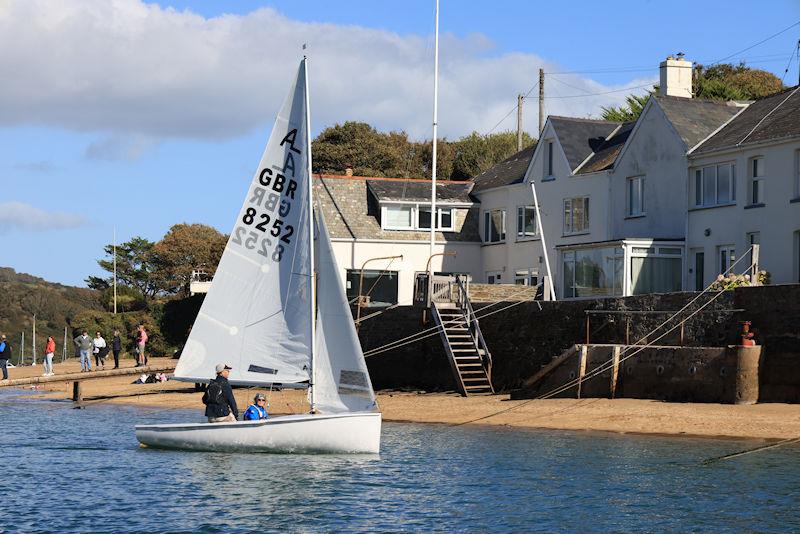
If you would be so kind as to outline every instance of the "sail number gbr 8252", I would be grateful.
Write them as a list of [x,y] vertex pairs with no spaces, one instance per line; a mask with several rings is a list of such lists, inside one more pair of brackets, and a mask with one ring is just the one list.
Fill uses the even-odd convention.
[[298,183],[288,176],[294,176],[295,166],[293,153],[300,154],[301,151],[294,146],[297,130],[290,131],[281,141],[280,146],[287,145],[285,160],[283,167],[264,168],[259,172],[258,180],[254,182],[241,218],[234,231],[230,241],[251,250],[255,250],[259,254],[276,262],[280,262],[284,254],[285,246],[291,245],[295,227],[287,223],[297,191]]

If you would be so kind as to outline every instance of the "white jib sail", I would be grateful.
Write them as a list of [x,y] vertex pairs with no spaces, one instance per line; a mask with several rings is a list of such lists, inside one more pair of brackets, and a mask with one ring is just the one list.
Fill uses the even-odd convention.
[[334,413],[375,410],[377,406],[371,382],[352,316],[339,274],[331,243],[321,212],[317,209],[317,306],[315,376],[314,391],[316,408],[323,413]]
[[311,352],[311,318],[309,313],[311,293],[311,270],[309,254],[308,196],[310,184],[306,160],[309,156],[306,132],[305,70],[301,64],[297,77],[278,115],[267,145],[213,279],[176,368],[175,375],[178,380],[201,382],[215,377],[214,367],[218,363],[229,363],[233,369],[230,375],[231,384],[260,385],[271,383],[301,383],[309,380]]

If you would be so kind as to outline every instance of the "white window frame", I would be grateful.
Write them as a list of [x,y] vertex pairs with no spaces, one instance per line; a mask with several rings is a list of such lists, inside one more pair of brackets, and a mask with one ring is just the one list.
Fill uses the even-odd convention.
[[[590,233],[589,196],[566,198],[563,201],[563,235],[580,235]],[[579,200],[583,205],[583,220],[581,221],[580,228],[576,229],[576,225],[575,204]]]
[[[381,229],[387,230],[429,231],[431,228],[424,228],[420,226],[419,216],[422,211],[430,211],[430,205],[415,203],[406,203],[402,204],[389,204],[381,206]],[[455,209],[452,205],[443,207],[437,206],[436,231],[455,231]],[[388,223],[388,211],[392,208],[411,208],[411,222],[410,226],[393,226]],[[444,228],[441,223],[442,215],[445,211],[450,211],[450,226]]]
[[719,269],[719,274],[724,274],[737,259],[735,245],[721,245],[717,247],[717,266]]
[[[415,206],[410,204],[399,204],[395,205],[386,205],[382,206],[381,217],[382,229],[391,230],[414,230],[415,228],[416,215],[415,210]],[[390,225],[389,222],[388,212],[390,208],[411,208],[411,221],[409,226],[400,226]]]
[[[441,207],[437,206],[436,230],[441,231],[454,231],[454,213],[452,207]],[[430,227],[422,227],[420,223],[419,217],[422,212],[430,212],[430,207],[425,205],[417,205],[416,212],[416,230],[430,230]],[[450,225],[446,227],[442,226],[442,216],[445,211],[450,212]]]
[[[736,166],[735,162],[723,162],[699,167],[694,169],[694,195],[695,199],[694,206],[698,208],[733,205],[736,204]],[[719,167],[729,167],[729,198],[724,201],[719,201]],[[706,198],[706,190],[707,186],[706,181],[713,180],[713,199]],[[709,174],[713,170],[713,178]]]
[[[538,236],[538,222],[536,215],[535,206],[526,205],[517,207],[517,236],[518,240]],[[533,216],[533,225],[534,227],[532,232],[526,231],[525,226],[526,216],[528,211],[532,212]]]
[[754,156],[748,160],[748,195],[749,205],[753,206],[765,204],[764,189],[764,156]]
[[[645,181],[645,175],[637,176],[628,177],[627,182],[626,205],[627,217],[642,217],[646,215],[645,206],[645,197],[644,193]],[[634,210],[633,202],[634,196],[638,197],[638,210]],[[638,184],[638,191],[634,194],[634,184]]]
[[[488,244],[503,243],[506,239],[506,209],[494,209],[484,211],[483,222],[483,243]],[[501,220],[499,234],[497,240],[491,240],[491,227],[490,222],[492,218],[492,214],[498,212],[501,214]]]

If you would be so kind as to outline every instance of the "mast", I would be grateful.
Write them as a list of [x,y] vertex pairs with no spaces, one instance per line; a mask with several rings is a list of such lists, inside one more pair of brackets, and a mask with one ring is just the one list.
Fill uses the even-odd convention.
[[[439,44],[439,0],[436,0],[435,19],[435,49],[434,72],[434,90],[433,123],[432,158],[431,195],[430,245],[429,256],[434,256],[434,252],[437,219],[436,202],[437,155],[438,104],[438,74],[439,66],[438,62],[439,58],[438,50]],[[433,273],[433,267],[431,267],[430,273],[431,277]]]
[[116,316],[117,312],[117,265],[116,242],[116,231],[114,225],[113,234],[113,312]]
[[304,87],[306,131],[307,163],[308,187],[308,207],[307,205],[309,232],[309,255],[311,271],[311,279],[310,283],[311,289],[309,303],[310,322],[311,358],[310,401],[311,412],[315,413],[315,393],[314,389],[316,368],[315,310],[316,304],[316,274],[314,258],[314,239],[313,192],[312,157],[311,151],[310,107],[307,57],[303,55]]

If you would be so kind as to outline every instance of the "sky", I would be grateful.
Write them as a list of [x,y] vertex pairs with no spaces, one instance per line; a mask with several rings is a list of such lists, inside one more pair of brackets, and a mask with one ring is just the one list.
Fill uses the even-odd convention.
[[[176,222],[205,223],[229,233],[302,52],[303,43],[308,45],[313,136],[329,126],[349,120],[365,121],[384,131],[405,130],[414,139],[430,138],[433,101],[434,1],[316,0],[164,0],[158,3],[139,0],[0,0],[0,174],[0,265],[58,282],[81,286],[88,275],[103,275],[96,262],[116,231],[118,243],[139,235],[157,242]],[[516,96],[532,90],[523,112],[523,128],[535,134],[538,122],[538,68],[545,69],[545,114],[598,118],[603,106],[619,105],[629,93],[643,93],[658,77],[658,63],[668,55],[684,51],[686,58],[703,64],[740,61],[775,73],[790,85],[797,83],[800,24],[778,33],[800,20],[800,0],[777,0],[762,4],[740,1],[531,2],[520,0],[441,0],[439,133],[447,137],[514,129]]]

